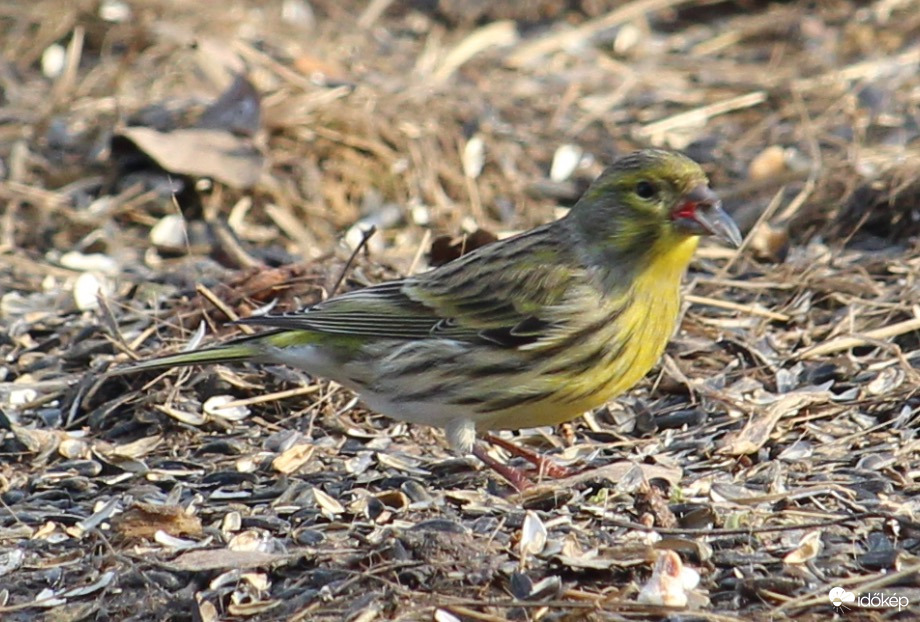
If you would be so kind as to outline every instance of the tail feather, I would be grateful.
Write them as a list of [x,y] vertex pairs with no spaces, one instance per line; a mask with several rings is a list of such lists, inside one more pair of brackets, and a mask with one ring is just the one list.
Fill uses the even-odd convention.
[[185,353],[168,355],[144,361],[111,371],[111,375],[124,375],[143,371],[186,366],[198,364],[212,364],[252,360],[258,357],[260,349],[252,343],[233,343]]

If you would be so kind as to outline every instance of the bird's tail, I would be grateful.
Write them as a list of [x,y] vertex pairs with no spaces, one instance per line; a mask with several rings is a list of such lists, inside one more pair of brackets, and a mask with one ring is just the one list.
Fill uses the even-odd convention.
[[237,341],[215,347],[183,353],[167,355],[140,362],[110,371],[110,375],[125,375],[143,371],[187,366],[198,364],[209,364],[257,360],[262,351],[255,339]]

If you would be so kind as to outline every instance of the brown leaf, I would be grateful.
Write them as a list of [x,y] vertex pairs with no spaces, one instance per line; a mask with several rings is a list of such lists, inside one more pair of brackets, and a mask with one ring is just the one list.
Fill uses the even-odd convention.
[[472,233],[458,238],[446,235],[435,238],[431,245],[429,253],[429,264],[434,267],[442,265],[454,260],[465,254],[498,240],[496,235],[484,229],[478,229]]
[[212,178],[233,188],[250,188],[258,182],[262,174],[264,157],[249,138],[237,136],[225,130],[202,128],[179,129],[169,132],[163,132],[147,127],[127,127],[113,137],[113,152],[122,149],[128,149],[132,146],[150,158],[166,171],[182,175]]
[[183,534],[195,536],[202,534],[202,525],[199,517],[186,513],[180,506],[167,506],[138,502],[122,514],[112,520],[113,528],[125,538],[138,539],[145,539],[152,538],[157,531],[163,531],[177,537]]

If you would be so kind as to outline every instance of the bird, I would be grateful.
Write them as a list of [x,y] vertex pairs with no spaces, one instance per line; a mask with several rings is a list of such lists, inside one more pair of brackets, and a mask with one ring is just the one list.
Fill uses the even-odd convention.
[[490,432],[562,424],[605,404],[636,385],[658,362],[676,327],[680,311],[680,284],[701,237],[710,235],[737,248],[743,242],[738,227],[723,208],[700,165],[678,151],[646,149],[622,156],[605,169],[564,216],[546,224],[484,246],[429,271],[343,293],[298,311],[249,316],[236,323],[269,329],[200,350],[162,356],[130,365],[123,373],[191,365],[239,362],[286,365],[334,381],[356,393],[368,408],[392,419],[443,428],[449,447],[461,454],[473,453],[520,490],[528,485],[527,476],[491,457],[477,441],[477,434],[545,467],[543,460]]

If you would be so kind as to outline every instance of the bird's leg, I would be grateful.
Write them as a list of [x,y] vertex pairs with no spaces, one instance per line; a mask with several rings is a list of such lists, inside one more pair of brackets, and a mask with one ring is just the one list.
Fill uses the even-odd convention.
[[484,447],[477,442],[472,448],[472,452],[476,457],[511,484],[512,486],[520,492],[532,486],[532,482],[524,472],[516,468],[498,461],[490,456]]
[[519,492],[531,486],[532,482],[524,472],[509,465],[504,464],[491,457],[486,450],[476,439],[475,423],[470,419],[455,419],[448,422],[445,428],[445,434],[449,443],[454,450],[460,453],[473,453],[476,457],[511,484]]
[[543,456],[538,453],[523,447],[517,445],[497,436],[490,434],[484,434],[483,439],[506,450],[513,455],[520,457],[535,465],[541,476],[546,476],[554,479],[567,477],[573,474],[572,470],[557,464],[549,458]]

